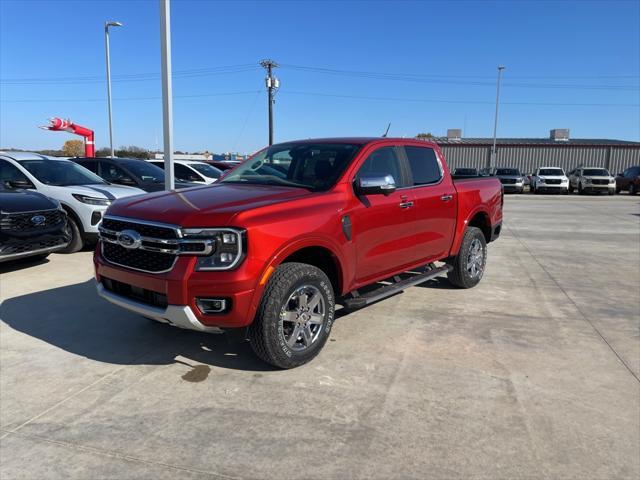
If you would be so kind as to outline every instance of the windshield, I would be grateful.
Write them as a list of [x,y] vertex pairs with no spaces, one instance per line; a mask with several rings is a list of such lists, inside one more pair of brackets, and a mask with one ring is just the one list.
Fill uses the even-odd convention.
[[476,169],[466,168],[459,168],[455,170],[454,174],[457,175],[477,175],[477,171]]
[[583,171],[583,175],[586,176],[605,176],[609,178],[610,174],[606,169],[584,169]]
[[353,144],[307,143],[295,143],[275,145],[263,150],[228,174],[220,181],[226,183],[236,183],[278,185],[305,188],[315,191],[323,191],[332,187],[360,148],[360,145]]
[[556,168],[547,168],[545,169],[540,169],[539,171],[539,175],[542,176],[564,176],[564,172],[562,169]]
[[519,170],[517,169],[508,169],[504,168],[506,169],[497,169],[496,171],[496,175],[501,176],[519,176],[521,175]]
[[59,186],[84,185],[91,184],[108,184],[104,180],[87,169],[73,162],[64,160],[37,159],[39,160],[23,160],[19,163],[35,177],[41,182],[48,185]]
[[143,160],[119,160],[130,172],[144,182],[160,183],[164,183],[165,180],[164,171],[160,168]]
[[210,165],[203,163],[193,163],[188,165],[203,175],[210,178],[217,178],[221,177],[222,171]]

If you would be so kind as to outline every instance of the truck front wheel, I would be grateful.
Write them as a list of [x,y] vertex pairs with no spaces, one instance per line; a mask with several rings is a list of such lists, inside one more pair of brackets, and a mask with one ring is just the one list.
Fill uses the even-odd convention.
[[487,255],[487,247],[485,238],[483,233],[478,227],[468,227],[465,232],[461,246],[458,255],[449,262],[453,269],[448,274],[449,282],[460,288],[469,288],[473,287],[479,283],[484,273]]
[[334,319],[335,299],[331,282],[323,271],[311,265],[291,262],[280,265],[272,275],[263,294],[255,319],[249,329],[249,337],[251,345],[256,355],[266,362],[280,368],[293,368],[308,362],[318,354],[328,339]]

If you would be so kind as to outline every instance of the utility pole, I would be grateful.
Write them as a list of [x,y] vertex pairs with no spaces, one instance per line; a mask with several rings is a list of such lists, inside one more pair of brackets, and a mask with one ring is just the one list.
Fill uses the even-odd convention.
[[163,129],[165,176],[165,190],[173,190],[175,186],[174,180],[173,135],[172,88],[171,38],[170,27],[170,0],[159,0],[161,25],[160,24],[161,43],[162,85],[163,121]]
[[107,81],[108,105],[109,132],[110,148],[110,155],[112,159],[115,155],[114,154],[112,126],[112,110],[111,87],[110,53],[109,30],[110,27],[118,27],[122,26],[122,22],[112,21],[107,21],[104,28],[105,34],[106,67]]
[[268,95],[268,105],[269,127],[269,146],[273,145],[273,115],[274,93],[280,86],[279,80],[273,76],[273,69],[279,66],[276,62],[270,59],[265,59],[260,62],[260,65],[267,70],[267,76],[265,79]]
[[500,64],[497,68],[498,68],[497,86],[496,103],[494,123],[493,139],[493,143],[490,160],[489,168],[492,168],[496,166],[496,142],[498,119],[500,90],[502,72],[506,67]]

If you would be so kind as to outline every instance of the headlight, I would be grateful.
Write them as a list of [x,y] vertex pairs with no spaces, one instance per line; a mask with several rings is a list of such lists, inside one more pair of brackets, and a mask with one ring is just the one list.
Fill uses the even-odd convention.
[[615,178],[609,178],[609,184],[614,184],[615,182]]
[[199,256],[196,265],[196,271],[221,270],[228,270],[234,268],[241,262],[245,255],[246,247],[246,232],[240,229],[228,228],[211,229],[207,228],[191,228],[187,229],[182,229],[182,234],[185,239],[209,239],[215,242],[215,246],[212,254],[208,256]]
[[537,179],[538,183],[545,183],[545,179],[543,178],[539,178]]
[[71,194],[75,199],[83,203],[91,205],[106,206],[111,205],[111,200],[103,198],[95,197],[88,196],[80,194]]
[[566,183],[568,182],[568,178],[563,178],[561,181],[561,183]]

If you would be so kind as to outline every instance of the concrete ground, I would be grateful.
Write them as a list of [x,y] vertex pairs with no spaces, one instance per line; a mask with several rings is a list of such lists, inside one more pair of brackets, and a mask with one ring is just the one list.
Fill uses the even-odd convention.
[[248,346],[229,347],[222,337],[178,330],[125,312],[97,298],[92,277],[91,252],[50,256],[46,263],[5,267],[1,276],[0,343],[0,478],[93,478],[283,479],[412,478],[510,479],[515,478],[638,479],[640,472],[640,200],[626,195],[610,197],[507,196],[503,236],[489,248],[488,271],[479,287],[469,290],[451,289],[445,281],[434,281],[338,319],[324,351],[311,364],[289,371],[275,371],[256,360]]

